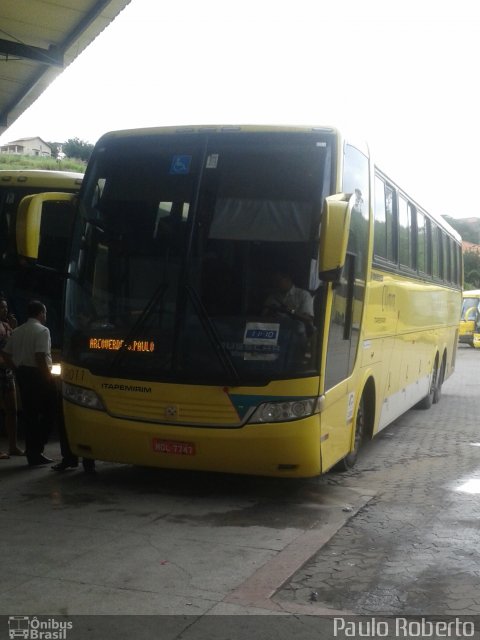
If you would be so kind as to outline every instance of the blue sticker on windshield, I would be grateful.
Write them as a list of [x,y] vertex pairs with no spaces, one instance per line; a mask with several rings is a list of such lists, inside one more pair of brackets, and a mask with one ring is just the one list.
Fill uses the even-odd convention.
[[177,175],[185,175],[189,173],[191,164],[192,156],[186,155],[177,155],[173,157],[170,169],[170,174]]

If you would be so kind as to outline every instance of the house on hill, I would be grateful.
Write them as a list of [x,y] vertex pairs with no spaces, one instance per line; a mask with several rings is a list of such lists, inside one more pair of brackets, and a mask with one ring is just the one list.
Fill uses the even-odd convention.
[[476,244],[468,241],[463,240],[462,242],[463,252],[466,253],[468,252],[473,253],[480,255],[480,244]]
[[0,153],[31,156],[52,157],[52,150],[51,146],[39,137],[33,137],[31,138],[24,138],[13,141],[1,146],[0,149]]

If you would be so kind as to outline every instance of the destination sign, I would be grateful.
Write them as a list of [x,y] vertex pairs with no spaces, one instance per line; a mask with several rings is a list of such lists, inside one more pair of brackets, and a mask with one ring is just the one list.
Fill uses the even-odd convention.
[[123,349],[134,352],[153,353],[155,350],[155,344],[153,341],[145,340],[134,340],[126,344],[123,339],[105,338],[99,338],[89,337],[89,349],[93,350],[116,351]]

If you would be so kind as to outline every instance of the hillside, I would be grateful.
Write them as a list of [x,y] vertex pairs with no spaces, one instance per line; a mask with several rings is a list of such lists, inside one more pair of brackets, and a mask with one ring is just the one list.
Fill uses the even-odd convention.
[[86,164],[80,160],[67,158],[60,161],[53,158],[27,156],[8,154],[0,154],[0,170],[36,169],[61,170],[85,173]]
[[476,217],[473,217],[458,219],[453,218],[449,216],[444,216],[444,218],[461,236],[464,241],[470,242],[476,244],[480,244],[480,218]]

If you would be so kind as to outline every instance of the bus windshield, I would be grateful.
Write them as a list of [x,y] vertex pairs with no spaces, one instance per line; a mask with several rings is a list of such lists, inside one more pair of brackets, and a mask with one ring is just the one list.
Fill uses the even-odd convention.
[[313,309],[320,305],[317,266],[320,217],[323,199],[331,192],[333,144],[328,132],[276,136],[267,132],[263,136],[202,134],[149,136],[107,141],[92,160],[81,199],[67,289],[66,322],[66,359],[99,374],[140,379],[228,384],[264,384],[270,380],[315,375],[321,350],[312,347],[316,332],[303,320],[293,314],[273,312],[267,306],[275,271],[287,272],[296,288],[311,292]]
[[480,296],[476,297],[465,297],[463,298],[461,315],[461,319],[466,321],[471,320],[475,320],[477,308],[480,302]]

